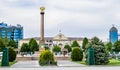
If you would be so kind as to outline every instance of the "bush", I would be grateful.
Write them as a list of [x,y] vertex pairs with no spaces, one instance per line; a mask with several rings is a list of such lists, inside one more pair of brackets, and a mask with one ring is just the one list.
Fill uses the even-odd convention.
[[71,55],[71,57],[72,61],[82,61],[83,57],[83,53],[81,49],[77,47],[73,48]]
[[52,65],[56,65],[57,64],[54,60],[54,56],[52,52],[49,51],[51,50],[45,50],[41,52],[39,60],[39,64],[42,65],[50,65],[48,64]]
[[65,45],[64,48],[65,48],[69,51],[67,52],[71,52],[72,49],[71,48],[69,45]]
[[13,62],[16,58],[16,53],[12,47],[9,47],[8,49],[9,53],[8,51],[9,58],[9,62]]
[[61,48],[58,46],[54,46],[53,51],[54,52],[58,52],[56,53],[61,52]]

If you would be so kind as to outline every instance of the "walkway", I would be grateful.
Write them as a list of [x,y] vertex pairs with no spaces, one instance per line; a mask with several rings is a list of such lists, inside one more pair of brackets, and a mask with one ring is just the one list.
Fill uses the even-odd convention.
[[[20,61],[16,63],[12,66],[10,67],[15,68],[36,68],[40,67],[38,61]],[[58,61],[57,62],[59,67],[73,67],[82,66],[86,66],[81,64],[80,64],[66,60],[60,60]],[[57,67],[57,66],[56,65],[56,67]]]
[[39,67],[39,65],[38,61],[20,61],[11,66],[13,68],[35,68]]
[[80,66],[84,66],[86,65],[80,64],[66,60],[58,60],[60,61],[56,61],[58,62],[58,66],[67,67],[76,67]]
[[0,70],[120,70],[120,67],[119,66],[107,67],[102,66],[104,67],[97,67],[91,66],[93,67],[47,67],[33,68],[0,68]]

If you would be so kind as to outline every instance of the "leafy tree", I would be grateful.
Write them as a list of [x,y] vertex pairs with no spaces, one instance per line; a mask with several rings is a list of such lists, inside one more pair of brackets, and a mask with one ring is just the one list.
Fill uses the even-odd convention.
[[9,46],[16,48],[17,48],[17,45],[15,41],[14,40],[10,40],[8,43],[8,47]]
[[73,40],[72,47],[80,47],[77,41],[75,40],[74,42]]
[[83,53],[81,49],[77,47],[73,48],[71,55],[71,57],[72,61],[82,61],[83,57]]
[[58,46],[54,46],[53,51],[54,52],[61,52],[61,48]]
[[105,50],[105,46],[103,42],[98,39],[100,38],[94,37],[90,40],[92,41],[88,43],[86,47],[87,48],[86,53],[86,60],[88,57],[88,48],[91,47],[94,49],[95,63],[97,65],[101,65],[109,63],[109,58],[108,60],[109,55],[107,51]]
[[106,45],[106,50],[110,52],[112,51],[112,43],[110,42],[109,41]]
[[72,49],[71,48],[69,45],[65,45],[64,48],[68,49],[68,52],[71,52]]
[[88,39],[86,37],[83,39],[82,48],[84,52],[86,48],[85,46],[88,44]]
[[39,46],[34,38],[31,38],[29,42],[30,51],[32,52],[37,51],[39,51]]
[[12,62],[16,59],[16,53],[12,47],[10,47],[8,48],[9,52],[8,53],[9,57],[9,61]]
[[118,52],[120,52],[120,40],[118,41],[116,41],[113,46],[114,47],[113,51]]
[[0,51],[2,51],[4,49],[5,45],[5,44],[1,38],[0,41]]
[[7,46],[8,46],[9,39],[6,37],[1,39],[3,40],[4,43],[6,47]]
[[23,43],[21,47],[20,52],[29,52],[30,51],[29,47],[27,43]]

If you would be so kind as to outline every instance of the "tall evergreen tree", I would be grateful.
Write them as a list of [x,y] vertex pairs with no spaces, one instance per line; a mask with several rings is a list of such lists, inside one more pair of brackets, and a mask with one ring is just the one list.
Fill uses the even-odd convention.
[[31,52],[38,51],[39,51],[39,46],[34,38],[31,38],[29,42],[29,45]]
[[74,42],[73,40],[72,47],[80,47],[77,41],[75,40]]
[[85,46],[88,44],[88,39],[86,37],[83,39],[82,48],[84,52],[86,48]]
[[23,43],[21,47],[20,52],[29,52],[30,50],[30,49],[27,43]]
[[4,49],[5,45],[5,44],[1,38],[0,41],[0,51],[2,51]]
[[94,49],[95,63],[97,65],[101,65],[109,63],[109,58],[108,60],[109,55],[107,51],[105,50],[105,46],[103,42],[98,39],[100,38],[95,37],[94,36],[88,44],[87,43],[86,49],[87,47],[86,54],[86,59],[88,59],[88,48],[91,47]]

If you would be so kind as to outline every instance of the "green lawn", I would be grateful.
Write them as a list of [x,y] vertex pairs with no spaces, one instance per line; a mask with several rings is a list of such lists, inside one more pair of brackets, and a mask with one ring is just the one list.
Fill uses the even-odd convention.
[[80,63],[81,64],[86,65],[85,61],[75,61],[73,62]]
[[111,59],[109,63],[109,64],[106,65],[116,66],[120,66],[120,60]]
[[[11,66],[17,62],[15,61],[13,62],[9,62],[9,66]],[[1,67],[1,63],[0,61],[0,65]]]
[[[120,66],[120,60],[113,59],[109,60],[110,62],[106,65],[104,66]],[[76,61],[74,62],[82,64],[86,65],[85,61]]]

